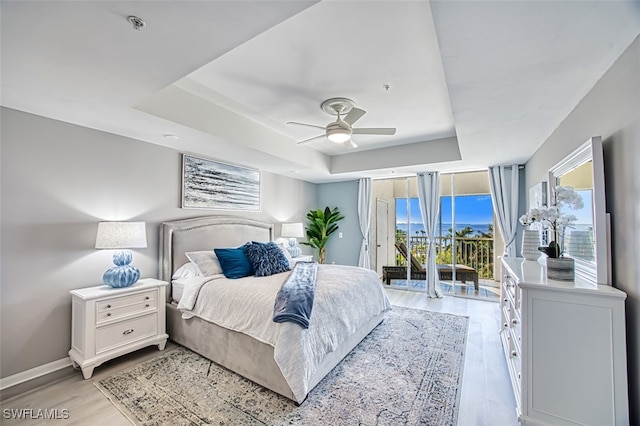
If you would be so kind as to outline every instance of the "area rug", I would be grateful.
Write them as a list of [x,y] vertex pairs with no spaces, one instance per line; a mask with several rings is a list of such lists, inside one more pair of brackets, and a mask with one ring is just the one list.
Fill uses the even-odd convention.
[[260,386],[186,349],[181,347],[94,383],[130,421],[137,425],[364,425],[455,425],[459,406],[468,322],[468,317],[398,307],[394,306],[383,322],[374,330],[328,374],[299,406],[291,401]]

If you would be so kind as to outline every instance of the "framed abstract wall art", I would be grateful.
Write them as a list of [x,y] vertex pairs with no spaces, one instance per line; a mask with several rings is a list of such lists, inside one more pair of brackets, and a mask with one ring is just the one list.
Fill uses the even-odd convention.
[[182,208],[195,209],[208,209],[254,211],[260,211],[260,171],[189,155],[183,153],[182,158]]

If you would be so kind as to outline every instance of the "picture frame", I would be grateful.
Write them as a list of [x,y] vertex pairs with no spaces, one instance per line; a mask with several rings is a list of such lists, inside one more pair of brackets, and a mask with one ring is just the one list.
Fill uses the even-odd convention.
[[185,209],[200,209],[250,211],[260,211],[260,172],[256,170],[182,153],[182,200],[181,207]]
[[542,181],[529,189],[530,208],[538,208],[547,206],[547,181]]

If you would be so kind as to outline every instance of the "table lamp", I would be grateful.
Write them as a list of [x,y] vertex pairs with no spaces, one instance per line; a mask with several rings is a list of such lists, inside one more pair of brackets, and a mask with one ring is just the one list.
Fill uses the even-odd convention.
[[132,258],[132,254],[130,248],[147,248],[146,231],[145,222],[99,222],[95,247],[97,249],[117,249],[113,256],[113,262],[115,266],[110,268],[104,273],[103,278],[104,283],[114,288],[127,287],[133,285],[140,277],[140,272],[138,268],[130,265]]
[[304,227],[302,223],[282,223],[281,236],[289,238],[289,246],[287,249],[291,256],[295,258],[301,255],[301,249],[297,246],[297,242],[296,238],[304,237]]

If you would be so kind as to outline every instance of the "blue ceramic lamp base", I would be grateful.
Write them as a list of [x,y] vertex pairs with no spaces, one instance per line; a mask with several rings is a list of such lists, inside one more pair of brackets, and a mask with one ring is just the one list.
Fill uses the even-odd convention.
[[130,265],[132,258],[132,254],[130,250],[121,250],[114,253],[113,261],[116,266],[109,269],[103,274],[103,280],[105,284],[115,288],[119,288],[131,286],[140,279],[140,272],[138,268]]
[[297,246],[297,242],[296,238],[292,238],[290,239],[289,240],[289,247],[287,247],[287,249],[290,254],[293,258],[297,257],[301,255],[301,249]]

